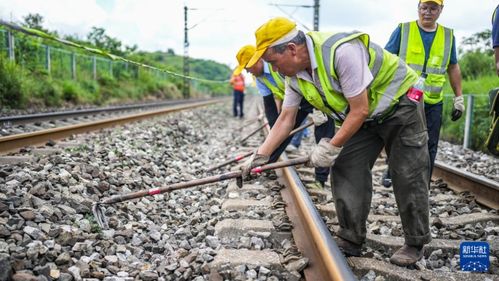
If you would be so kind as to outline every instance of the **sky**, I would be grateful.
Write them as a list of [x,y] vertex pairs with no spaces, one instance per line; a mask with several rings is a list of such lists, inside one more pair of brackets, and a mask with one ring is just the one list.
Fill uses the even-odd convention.
[[[197,58],[209,59],[227,64],[232,67],[236,66],[235,54],[242,45],[254,43],[254,31],[269,19],[278,16],[292,16],[302,30],[313,27],[313,8],[277,7],[270,4],[313,5],[314,0],[185,0],[30,0],[0,0],[0,20],[21,22],[24,16],[30,13],[38,13],[44,17],[44,27],[50,30],[56,30],[61,34],[75,35],[84,39],[94,26],[104,28],[107,34],[120,40],[126,45],[138,45],[140,50],[151,51],[173,49],[176,54],[183,54],[184,28],[184,6],[188,6],[189,48],[189,56]],[[368,33],[373,41],[384,46],[398,23],[417,19],[417,0],[320,0],[320,30],[335,32],[358,30]],[[443,12],[438,22],[454,29],[458,46],[463,37],[491,28],[491,15],[499,0],[445,0]]]

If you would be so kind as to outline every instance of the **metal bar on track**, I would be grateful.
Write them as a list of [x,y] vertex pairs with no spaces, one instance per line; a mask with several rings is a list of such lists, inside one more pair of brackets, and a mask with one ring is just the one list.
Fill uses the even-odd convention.
[[457,192],[470,191],[475,196],[477,201],[482,204],[495,210],[499,210],[499,183],[478,175],[470,173],[446,164],[440,161],[436,161],[432,176],[436,178],[442,178],[447,183],[449,188]]
[[[323,221],[300,179],[294,167],[289,167],[282,169],[289,184],[290,194],[297,205],[291,207],[300,209],[299,215],[304,222],[302,226],[307,235],[305,237],[309,238],[312,248],[307,247],[304,251],[311,251],[320,258],[316,260],[311,260],[311,264],[319,265],[315,269],[322,269],[320,273],[321,277],[317,277],[314,272],[313,280],[357,280],[346,259],[332,238],[330,231]],[[288,159],[283,154],[283,160]],[[307,269],[305,269],[305,275],[307,275]],[[307,256],[312,257],[312,255]]]
[[[281,190],[282,198],[294,204],[286,206],[287,212],[294,225],[293,232],[301,232],[302,235],[292,235],[306,238],[304,239],[295,238],[295,242],[300,249],[310,260],[311,267],[305,269],[304,273],[307,280],[328,280],[343,281],[358,280],[354,274],[343,254],[334,241],[328,228],[323,221],[294,167],[288,167],[279,170],[283,175],[288,187]],[[289,160],[284,152],[280,157],[281,161]],[[264,133],[268,135],[269,131],[269,127],[265,127]]]
[[121,106],[115,106],[103,108],[86,109],[82,110],[76,110],[56,112],[42,113],[22,115],[12,116],[0,117],[0,123],[7,123],[11,125],[16,124],[23,124],[23,123],[50,119],[56,117],[73,116],[95,114],[99,113],[119,111],[136,109],[180,104],[185,103],[206,101],[208,99],[197,99],[195,100],[173,100],[157,103],[144,104],[140,104]]

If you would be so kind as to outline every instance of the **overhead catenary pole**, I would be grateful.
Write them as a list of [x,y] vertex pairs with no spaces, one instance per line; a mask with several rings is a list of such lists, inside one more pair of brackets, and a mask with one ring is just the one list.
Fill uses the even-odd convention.
[[310,31],[310,28],[306,25],[294,17],[293,18],[294,11],[293,13],[289,13],[283,9],[281,8],[284,7],[294,7],[296,12],[296,9],[301,8],[313,8],[313,30],[318,32],[319,28],[320,0],[313,0],[314,2],[314,6],[310,5],[284,4],[270,3],[269,5],[277,7],[280,10],[307,30]]
[[188,7],[184,5],[184,46],[183,67],[183,75],[184,73],[183,82],[183,97],[186,99],[190,97],[190,81],[188,78],[190,70],[189,69],[189,54],[188,49],[189,45],[188,36],[188,19],[187,15],[188,11]]

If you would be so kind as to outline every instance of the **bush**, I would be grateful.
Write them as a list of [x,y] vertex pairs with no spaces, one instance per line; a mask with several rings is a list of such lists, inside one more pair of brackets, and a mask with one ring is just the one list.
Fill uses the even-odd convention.
[[96,104],[100,104],[103,102],[100,93],[100,87],[98,83],[94,80],[84,80],[80,82],[81,87],[85,96],[82,100],[84,102]]
[[20,108],[24,107],[27,99],[23,88],[23,73],[20,68],[13,63],[9,61],[5,58],[0,56],[0,108],[6,107],[15,108]]
[[61,87],[52,81],[52,79],[41,79],[34,82],[34,92],[29,96],[37,97],[41,98],[46,106],[61,106],[62,91]]
[[464,54],[459,60],[459,64],[461,68],[463,79],[468,80],[475,79],[481,76],[485,76],[491,74],[489,73],[494,73],[495,69],[494,64],[494,60],[492,56],[486,53],[477,50],[475,51],[471,51]]
[[62,83],[62,96],[65,101],[69,102],[78,103],[82,101],[82,97],[84,96],[83,91],[79,85],[75,82],[70,80],[64,80]]
[[104,72],[105,73],[100,74],[97,80],[100,86],[108,86],[112,87],[117,86],[117,82],[115,78],[111,76],[111,75]]
[[[488,114],[490,106],[487,93],[489,91],[497,86],[497,76],[486,76],[481,78],[465,81],[463,81],[463,92],[465,96],[465,103],[467,108],[469,108],[467,96],[472,93],[475,96],[474,101],[472,121],[471,132],[471,149],[486,151],[485,144],[491,120]],[[447,141],[457,144],[462,144],[464,139],[465,118],[464,114],[459,120],[455,122],[451,121],[450,115],[452,110],[453,102],[453,93],[448,84],[444,88],[444,93],[449,93],[444,96],[444,107],[442,121],[441,138]]]

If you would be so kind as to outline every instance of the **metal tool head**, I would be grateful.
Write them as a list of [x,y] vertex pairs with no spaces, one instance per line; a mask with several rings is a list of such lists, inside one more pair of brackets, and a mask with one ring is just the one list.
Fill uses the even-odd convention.
[[236,178],[236,183],[239,188],[242,188],[243,186],[243,177],[241,176]]
[[108,229],[108,223],[104,213],[104,209],[102,207],[100,203],[94,203],[92,206],[92,211],[95,219],[99,226],[103,229]]

